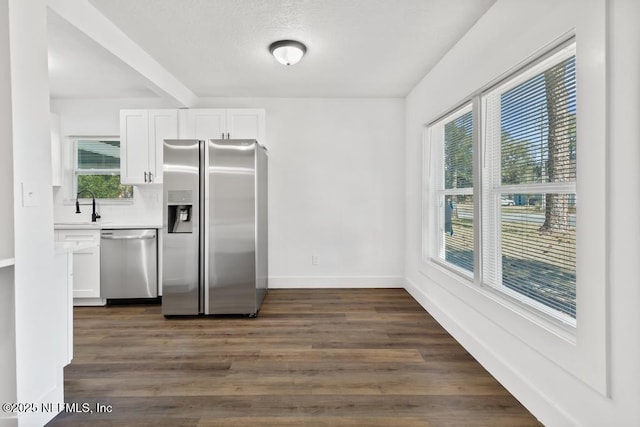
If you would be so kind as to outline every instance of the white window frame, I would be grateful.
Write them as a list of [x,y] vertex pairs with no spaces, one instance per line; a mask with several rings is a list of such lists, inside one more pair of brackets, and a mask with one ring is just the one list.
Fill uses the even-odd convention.
[[[444,293],[468,305],[469,311],[493,322],[501,330],[513,336],[551,362],[561,367],[604,396],[610,396],[609,369],[609,303],[608,290],[609,240],[607,236],[607,211],[611,209],[608,191],[607,141],[609,137],[608,131],[605,27],[601,15],[605,6],[601,5],[580,22],[599,23],[592,31],[582,31],[576,48],[577,88],[577,108],[580,116],[576,124],[578,161],[576,175],[576,187],[580,205],[576,217],[577,244],[576,261],[576,298],[577,316],[573,327],[491,287],[482,285],[482,268],[477,269],[475,282],[465,280],[431,259],[427,250],[429,243],[435,237],[432,173],[432,167],[427,123],[423,129],[423,193],[422,264],[418,271],[427,281],[429,290],[437,294]],[[492,67],[489,74],[479,73],[490,78],[481,88],[472,88],[464,99],[480,103],[478,95],[504,82],[505,77],[512,76],[541,60],[556,48],[576,39],[576,29],[571,29],[554,39],[541,37],[538,50],[523,52],[503,69]],[[480,134],[484,133],[478,111],[474,120]],[[476,190],[482,192],[482,183],[478,179],[475,183]],[[459,97],[448,105],[458,105]],[[477,151],[481,156],[483,147],[476,146]],[[481,231],[482,224],[478,221],[476,228]],[[482,165],[482,157],[476,164]]]
[[[78,175],[108,175],[113,174],[114,169],[80,169],[78,166],[78,141],[115,141],[122,142],[118,136],[75,136],[70,138],[72,151],[72,159],[73,163],[72,172],[72,194],[67,204],[74,203],[77,196],[78,188]],[[133,193],[131,198],[124,199],[112,198],[96,198],[96,201],[99,201],[101,205],[110,205],[133,204],[136,196],[136,189],[133,185]],[[82,202],[86,202],[92,200],[84,194],[78,200]],[[118,174],[121,175],[121,170],[118,170]]]
[[[508,288],[487,283],[486,277],[493,272],[495,278],[501,276],[501,255],[495,254],[496,262],[491,266],[487,261],[488,256],[485,239],[496,239],[500,243],[500,217],[494,214],[500,211],[500,192],[550,193],[577,193],[577,181],[566,183],[553,183],[501,186],[499,169],[486,164],[493,157],[488,153],[487,134],[492,131],[486,128],[487,107],[486,94],[497,90],[504,92],[527,80],[541,71],[575,54],[576,47],[574,38],[569,40],[503,77],[498,83],[479,90],[458,106],[428,124],[425,129],[423,145],[423,205],[423,260],[455,274],[466,284],[483,291],[493,299],[497,299],[514,310],[529,317],[539,318],[559,335],[569,340],[575,339],[576,319],[542,303],[536,301]],[[474,271],[471,273],[444,260],[440,255],[443,243],[443,208],[439,202],[442,194],[473,194],[474,208]],[[473,120],[474,180],[472,192],[467,193],[467,189],[444,190],[444,148],[442,132],[445,124],[472,110]],[[494,176],[486,178],[490,172]]]
[[[572,193],[577,195],[577,181],[536,183],[511,185],[501,185],[501,174],[500,154],[501,146],[501,126],[492,127],[488,125],[488,117],[500,115],[500,99],[501,95],[553,66],[575,55],[576,51],[575,41],[570,41],[551,51],[541,59],[508,77],[505,81],[479,94],[482,116],[483,137],[481,142],[483,159],[481,167],[482,205],[482,234],[480,241],[482,248],[482,285],[497,291],[525,305],[570,327],[575,328],[577,320],[571,316],[506,287],[502,283],[502,243],[501,196],[505,193],[542,193],[549,194]],[[493,253],[489,248],[495,248],[498,253]]]
[[[425,242],[423,249],[423,258],[428,259],[444,267],[470,281],[474,280],[474,273],[477,269],[476,255],[477,225],[475,212],[476,208],[476,197],[475,190],[477,178],[475,163],[476,149],[476,133],[474,124],[472,134],[473,157],[473,187],[450,189],[446,189],[444,182],[445,178],[444,163],[445,159],[444,150],[444,131],[445,125],[470,112],[472,113],[474,123],[476,118],[474,114],[473,102],[467,101],[427,126],[427,137],[424,163],[429,165],[425,178],[426,182],[433,183],[432,196],[424,197],[430,201],[425,204],[425,215],[429,209],[433,211],[433,206],[437,206],[431,216],[433,225],[430,230],[435,238],[430,240],[431,244]],[[444,202],[446,196],[471,195],[474,202],[474,256],[473,271],[469,271],[445,260],[444,215]]]

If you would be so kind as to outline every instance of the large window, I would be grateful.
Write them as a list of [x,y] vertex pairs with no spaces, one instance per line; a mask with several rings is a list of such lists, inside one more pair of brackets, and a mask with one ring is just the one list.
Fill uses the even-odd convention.
[[575,46],[570,45],[483,95],[483,102],[486,132],[483,177],[483,222],[484,282],[518,298],[523,297],[535,305],[575,318],[576,314],[576,116],[576,83]]
[[438,239],[436,243],[435,253],[438,259],[455,268],[464,274],[472,274],[474,270],[473,183],[473,124],[471,106],[470,103],[431,126],[432,150],[438,164],[434,178],[436,190],[438,211],[436,216],[438,229]]
[[81,197],[90,198],[89,192],[94,193],[96,198],[105,199],[131,199],[133,195],[133,186],[121,185],[120,180],[120,142],[115,140],[80,139],[75,141],[75,182],[76,194],[81,193]]
[[[577,132],[575,43],[552,52],[548,56],[489,90],[476,96],[481,123],[472,123],[472,109],[470,105],[429,126],[430,148],[436,172],[432,179],[436,188],[432,200],[438,239],[431,252],[430,257],[469,272],[474,281],[569,323],[574,323],[576,315],[576,218],[578,197],[576,192]],[[473,217],[480,219],[480,232],[474,241]],[[479,264],[474,271],[473,252],[480,253]],[[479,182],[473,185],[474,170],[478,171]],[[480,154],[472,161],[473,146]],[[474,128],[480,137],[473,140]]]

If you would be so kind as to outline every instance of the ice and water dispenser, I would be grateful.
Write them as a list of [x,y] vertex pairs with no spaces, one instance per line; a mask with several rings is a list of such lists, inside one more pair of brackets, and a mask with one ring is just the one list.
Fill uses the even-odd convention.
[[186,191],[168,191],[168,213],[167,217],[168,221],[168,233],[193,233],[193,196],[191,191]]

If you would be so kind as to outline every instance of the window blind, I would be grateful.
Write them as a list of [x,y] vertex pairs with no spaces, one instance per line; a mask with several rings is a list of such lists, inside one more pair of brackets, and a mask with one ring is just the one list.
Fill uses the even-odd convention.
[[438,186],[438,227],[440,234],[438,241],[437,257],[468,275],[474,271],[474,228],[473,221],[474,215],[473,192],[473,117],[471,109],[471,105],[467,105],[449,115],[432,126],[432,135],[437,135],[432,143],[436,144],[440,153],[435,168],[439,173]]
[[444,162],[445,180],[445,189],[468,188],[473,188],[473,161],[472,138],[472,112],[470,111],[461,116],[448,122],[444,126],[444,146],[445,158]]
[[76,141],[76,150],[77,166],[75,172],[76,180],[75,184],[76,192],[88,190],[99,199],[131,199],[133,195],[133,186],[121,185],[120,180],[120,141],[112,141],[83,139]]
[[96,169],[105,170],[120,169],[120,141],[77,140],[77,159],[78,169]]
[[561,182],[575,180],[576,160],[576,80],[575,57],[572,56],[549,68],[501,95],[500,100],[501,146],[501,180],[503,185],[525,184],[551,182]]
[[486,283],[514,296],[562,316],[576,317],[576,221],[577,199],[575,182],[576,178],[576,148],[577,132],[575,45],[571,45],[524,71],[483,96],[487,134],[484,143],[486,159],[482,177],[486,184],[483,193],[483,253],[484,279]]

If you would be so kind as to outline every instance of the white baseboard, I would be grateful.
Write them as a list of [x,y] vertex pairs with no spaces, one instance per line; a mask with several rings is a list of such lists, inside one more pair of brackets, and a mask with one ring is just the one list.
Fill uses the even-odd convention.
[[269,276],[269,289],[276,289],[280,288],[284,289],[307,288],[404,288],[404,278],[400,276]]
[[73,305],[76,306],[102,306],[106,305],[106,299],[102,298],[74,298],[73,301]]
[[18,425],[17,415],[13,415],[9,416],[7,415],[3,415],[1,416],[0,417],[0,427],[17,427]]
[[[48,392],[43,396],[32,403],[36,410],[30,410],[19,413],[15,419],[16,426],[43,426],[57,416],[64,402],[63,381],[62,367],[58,373],[58,385]],[[10,426],[11,419],[6,426]]]
[[480,339],[471,335],[451,313],[443,309],[433,302],[427,294],[409,279],[405,279],[405,290],[465,348],[492,375],[529,410],[545,425],[556,425],[561,426],[577,425],[576,420],[560,408],[544,393],[533,385],[515,369],[507,363],[491,348]]

